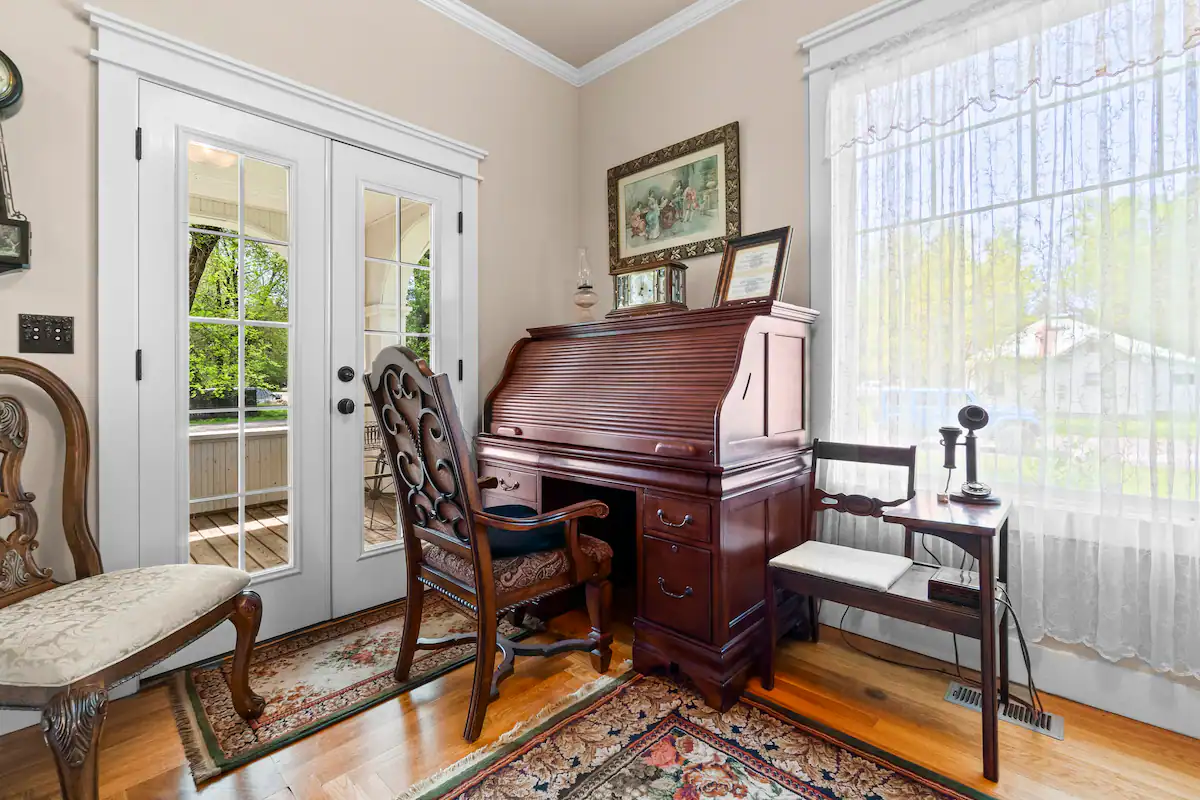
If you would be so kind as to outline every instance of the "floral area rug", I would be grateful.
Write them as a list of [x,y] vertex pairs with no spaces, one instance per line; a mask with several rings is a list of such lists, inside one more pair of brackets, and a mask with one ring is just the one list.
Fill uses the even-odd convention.
[[708,708],[696,692],[667,679],[630,674],[609,680],[506,735],[490,750],[480,751],[407,791],[399,800],[527,800],[939,800],[991,800],[988,796],[841,736],[761,700],[746,698],[724,714]]
[[[473,643],[436,651],[417,651],[409,680],[402,684],[392,678],[402,632],[405,603],[401,601],[294,633],[257,646],[249,675],[252,689],[266,700],[265,712],[256,720],[245,722],[234,710],[230,688],[231,656],[175,671],[163,679],[171,688],[174,714],[194,779],[198,784],[268,754],[300,738],[432,680],[474,659]],[[421,637],[432,638],[475,631],[475,623],[445,600],[427,592],[424,603]],[[501,619],[500,633],[515,640],[528,633]]]

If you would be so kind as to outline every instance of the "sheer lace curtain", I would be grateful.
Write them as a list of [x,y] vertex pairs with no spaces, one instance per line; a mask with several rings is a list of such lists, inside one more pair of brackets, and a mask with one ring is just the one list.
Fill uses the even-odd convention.
[[[941,490],[947,483],[936,432],[967,402],[986,406],[992,421],[981,433],[980,479],[1014,502],[1010,592],[1027,633],[1090,646],[1111,660],[1137,656],[1159,670],[1200,677],[1200,183],[1200,0],[1018,0],[972,6],[959,16],[836,65],[826,136],[832,176],[832,311],[823,328],[833,339],[832,440],[921,446],[920,487]],[[900,539],[889,527],[856,520],[825,532],[846,544],[899,552]],[[903,495],[903,481],[849,466],[827,477],[843,489]],[[949,546],[931,549],[942,560],[955,558]]]

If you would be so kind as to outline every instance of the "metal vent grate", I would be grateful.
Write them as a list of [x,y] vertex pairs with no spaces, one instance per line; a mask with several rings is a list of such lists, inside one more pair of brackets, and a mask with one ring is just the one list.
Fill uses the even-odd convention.
[[[1026,729],[1046,735],[1061,741],[1065,739],[1065,723],[1061,716],[1049,713],[1032,711],[1019,703],[1011,702],[1000,706],[999,715],[1000,719],[1010,722]],[[944,700],[981,713],[982,709],[982,692],[978,689],[951,681]]]

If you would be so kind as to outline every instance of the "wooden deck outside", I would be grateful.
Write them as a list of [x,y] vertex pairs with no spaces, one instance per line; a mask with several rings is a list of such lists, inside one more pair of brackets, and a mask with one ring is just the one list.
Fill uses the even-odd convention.
[[[289,537],[288,512],[286,502],[276,502],[246,507],[246,570],[252,573],[287,565],[289,557]],[[190,518],[189,559],[190,563],[238,566],[238,530],[236,509],[196,513]],[[365,536],[369,547],[390,543],[397,539],[395,502],[394,495],[384,494],[374,500],[365,499],[363,520]]]

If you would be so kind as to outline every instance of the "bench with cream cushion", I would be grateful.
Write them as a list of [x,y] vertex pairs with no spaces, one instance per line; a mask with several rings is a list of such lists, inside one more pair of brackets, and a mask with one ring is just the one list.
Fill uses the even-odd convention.
[[24,405],[14,396],[0,396],[0,520],[13,517],[16,530],[0,540],[0,707],[41,709],[44,737],[55,759],[62,796],[68,800],[92,800],[98,796],[98,744],[107,708],[109,689],[142,672],[228,619],[238,632],[230,684],[235,710],[246,719],[259,716],[265,704],[249,687],[249,662],[261,617],[261,599],[247,588],[251,577],[244,571],[219,566],[165,565],[103,573],[98,549],[87,522],[86,497],[90,442],[86,417],[76,395],[61,379],[43,367],[19,358],[0,357],[0,376],[12,375],[37,385],[53,400],[62,420],[66,440],[62,493],[63,530],[72,556],[76,580],[63,584],[34,560],[38,527],[32,496],[20,487],[20,467],[29,442],[28,420]]
[[814,540],[810,540],[770,560],[770,567],[798,573],[802,573],[885,593],[913,566],[913,559],[905,557],[837,545]]

